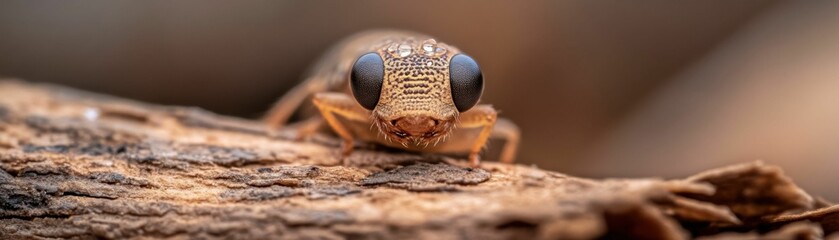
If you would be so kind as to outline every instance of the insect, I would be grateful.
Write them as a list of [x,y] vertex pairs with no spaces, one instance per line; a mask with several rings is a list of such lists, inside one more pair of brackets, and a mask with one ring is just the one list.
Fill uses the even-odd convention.
[[352,153],[356,139],[417,152],[460,154],[467,153],[471,166],[476,167],[480,164],[480,153],[490,138],[504,139],[505,144],[501,152],[500,161],[508,163],[513,161],[519,138],[519,130],[512,122],[497,117],[497,112],[489,105],[477,104],[482,94],[484,86],[483,76],[477,63],[473,59],[456,48],[422,34],[404,31],[367,31],[348,37],[327,52],[313,67],[303,82],[292,89],[276,102],[263,119],[265,123],[278,128],[284,127],[293,114],[311,103],[320,114],[311,114],[308,119],[297,123],[298,134],[307,135],[319,129],[325,122],[342,140],[342,153],[346,156]]

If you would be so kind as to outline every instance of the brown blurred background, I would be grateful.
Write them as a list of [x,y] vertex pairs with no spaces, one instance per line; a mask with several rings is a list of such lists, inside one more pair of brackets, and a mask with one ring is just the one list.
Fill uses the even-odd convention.
[[839,2],[722,1],[415,1],[4,1],[0,2],[0,76],[55,83],[156,103],[199,106],[215,112],[256,119],[278,97],[297,82],[305,70],[329,45],[356,31],[375,28],[401,28],[428,33],[471,54],[480,64],[488,83],[482,102],[493,104],[522,128],[524,138],[518,160],[545,168],[588,177],[680,177],[711,167],[760,159],[781,166],[807,190],[838,200],[839,194],[831,184],[839,179],[832,171],[839,168],[839,13]]

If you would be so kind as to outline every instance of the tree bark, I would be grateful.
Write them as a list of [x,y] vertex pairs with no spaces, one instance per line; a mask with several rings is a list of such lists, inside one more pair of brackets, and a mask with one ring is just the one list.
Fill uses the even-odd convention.
[[0,82],[0,237],[5,238],[214,238],[259,239],[267,238],[364,239],[587,239],[594,238],[681,239],[694,237],[736,239],[821,237],[839,230],[839,208],[811,197],[783,175],[781,169],[756,162],[706,171],[683,179],[585,179],[523,165],[507,165],[486,161],[480,169],[466,168],[463,159],[433,155],[414,154],[371,148],[358,150],[341,165],[335,138],[318,135],[307,141],[294,141],[286,132],[269,130],[258,122],[217,115],[194,108],[158,106],[54,86],[8,81]]

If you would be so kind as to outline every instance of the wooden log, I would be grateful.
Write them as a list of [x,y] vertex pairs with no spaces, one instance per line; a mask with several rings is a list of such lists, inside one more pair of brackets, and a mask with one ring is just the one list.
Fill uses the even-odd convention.
[[0,82],[0,234],[5,238],[128,238],[345,239],[585,239],[614,237],[632,239],[682,239],[692,237],[746,239],[768,236],[775,238],[818,237],[837,231],[839,208],[816,200],[796,186],[779,168],[756,162],[710,170],[684,179],[585,179],[527,166],[485,162],[482,169],[465,168],[463,159],[376,149],[359,149],[342,166],[335,138],[320,135],[308,141],[293,141],[286,133],[269,129],[254,121],[222,116],[195,108],[158,106],[54,86],[7,80]]

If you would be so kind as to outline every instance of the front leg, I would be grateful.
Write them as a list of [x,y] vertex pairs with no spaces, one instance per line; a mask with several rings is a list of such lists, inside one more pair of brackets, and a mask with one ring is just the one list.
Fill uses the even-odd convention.
[[370,112],[362,107],[351,97],[343,93],[326,92],[314,94],[313,102],[323,117],[333,130],[337,134],[343,139],[342,148],[342,153],[344,157],[348,156],[353,150],[353,137],[351,132],[336,117],[337,114],[351,121],[357,121],[368,122],[370,118]]
[[486,144],[487,141],[491,134],[497,119],[497,112],[489,105],[479,105],[459,115],[459,127],[466,128],[481,128],[481,131],[470,150],[469,157],[470,165],[477,168],[480,164],[479,154]]

